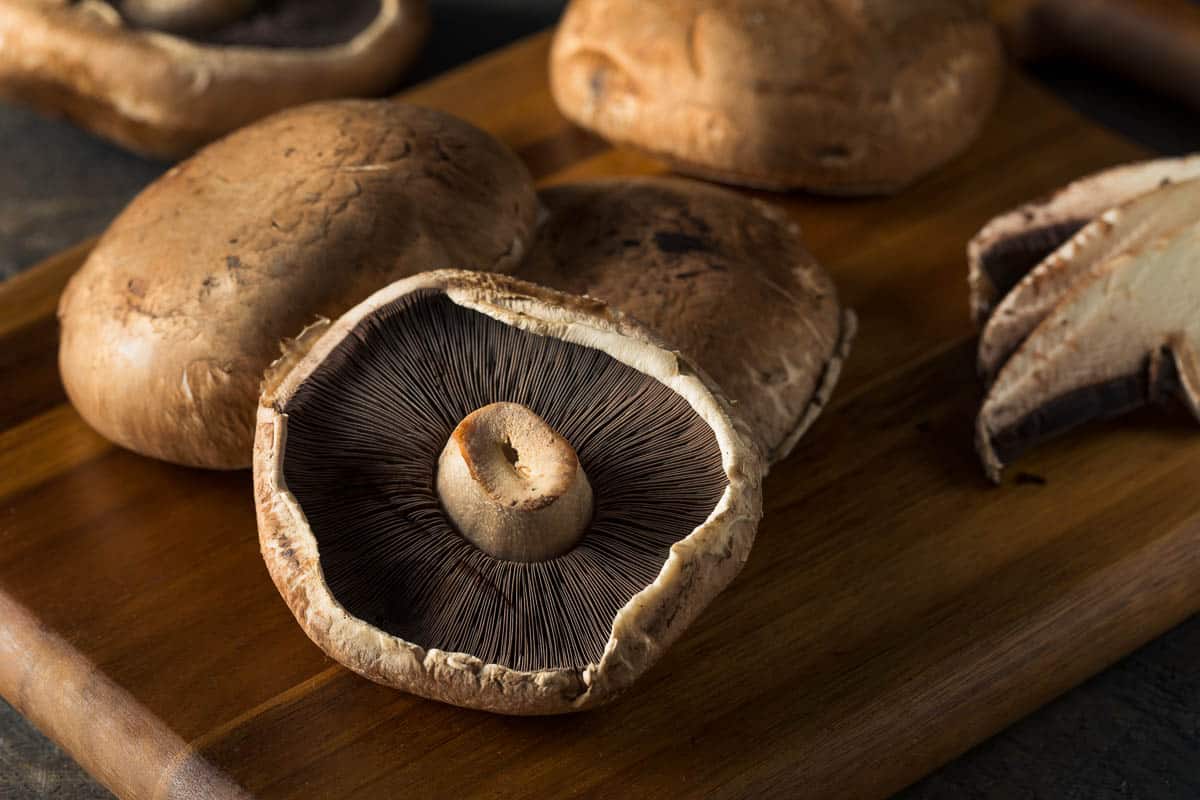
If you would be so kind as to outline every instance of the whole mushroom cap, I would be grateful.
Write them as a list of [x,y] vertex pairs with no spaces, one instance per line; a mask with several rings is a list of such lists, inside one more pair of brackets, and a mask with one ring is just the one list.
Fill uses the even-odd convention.
[[531,253],[518,268],[519,277],[567,292],[595,297],[634,317],[706,370],[749,424],[769,463],[785,458],[831,395],[855,331],[854,314],[841,310],[834,282],[806,248],[798,225],[779,208],[721,188],[693,181],[667,178],[623,178],[564,185],[541,191],[540,197],[549,214],[539,228]]
[[572,0],[558,28],[550,60],[551,86],[558,106],[569,119],[615,142],[631,145],[661,156],[682,172],[726,182],[772,189],[801,188],[835,194],[894,192],[957,154],[976,136],[994,104],[1004,72],[1004,55],[983,3],[959,0],[738,0],[719,2],[712,0]]
[[[282,109],[321,99],[381,94],[391,87],[417,54],[427,34],[430,20],[424,0],[355,0],[338,4],[296,0],[267,3],[244,18],[229,21],[229,2],[131,3],[134,18],[171,27],[205,23],[192,39],[164,31],[135,27],[118,9],[125,4],[88,0],[73,2],[34,0],[0,0],[0,96],[70,120],[136,152],[162,158],[182,157],[222,135]],[[212,12],[225,15],[226,25],[210,29]]]
[[485,133],[444,113],[388,101],[328,101],[282,112],[215,143],[149,185],[111,225],[60,298],[60,372],[69,397],[83,418],[106,437],[136,452],[182,464],[218,468],[250,466],[254,413],[263,371],[279,354],[279,343],[319,316],[335,317],[394,279],[431,267],[471,263],[481,269],[511,270],[526,250],[534,229],[537,199],[528,172],[515,155]]
[[[332,324],[306,332],[295,351],[274,367],[261,400],[255,444],[255,487],[262,552],[276,586],[306,633],[331,657],[372,680],[444,702],[508,714],[548,714],[582,710],[614,699],[648,668],[739,570],[747,557],[761,511],[762,458],[719,395],[680,355],[664,349],[642,328],[594,300],[572,297],[499,275],[441,271],[411,277],[381,290]],[[460,447],[472,468],[511,469],[510,486],[497,495],[510,509],[533,483],[547,478],[555,488],[527,506],[532,514],[572,497],[576,466],[586,474],[593,497],[586,527],[566,546],[500,558],[477,544],[479,529],[456,529],[451,509],[475,506],[479,498],[457,484],[444,488],[445,449]],[[556,531],[556,523],[513,526],[502,520],[488,530],[516,537]],[[476,485],[490,493],[500,481],[493,474]]]

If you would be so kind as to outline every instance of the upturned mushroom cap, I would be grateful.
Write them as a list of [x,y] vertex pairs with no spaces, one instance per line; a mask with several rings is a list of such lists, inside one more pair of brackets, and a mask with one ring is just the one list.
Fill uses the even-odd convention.
[[[379,94],[391,87],[419,50],[429,28],[425,0],[356,0],[348,5],[298,0],[280,0],[225,26],[204,30],[194,41],[149,28],[133,28],[114,6],[100,0],[0,0],[0,95],[48,113],[63,116],[130,149],[156,157],[180,157],[230,131],[279,110],[318,99]],[[208,13],[221,2],[167,3],[186,12],[188,7]],[[166,14],[157,22],[167,27],[190,24]]]
[[183,464],[219,468],[249,467],[256,401],[264,368],[279,354],[279,343],[319,315],[337,316],[388,282],[433,266],[472,263],[482,269],[511,270],[526,250],[535,224],[537,199],[526,169],[510,151],[483,132],[445,113],[384,101],[334,101],[289,110],[233,134],[176,167],[142,192],[115,220],[64,292],[58,311],[62,330],[59,364],[66,392],[83,418],[106,437],[139,453]]
[[1165,158],[1117,166],[1080,179],[1053,193],[1008,212],[988,222],[967,245],[971,313],[977,325],[982,326],[990,316],[997,303],[1034,268],[1094,219],[1104,212],[1169,183],[1177,183],[1200,177],[1200,154],[1181,158]]
[[[332,657],[371,680],[444,702],[508,714],[549,714],[581,710],[612,700],[645,672],[743,566],[760,516],[761,455],[715,391],[682,356],[662,348],[647,331],[597,301],[565,295],[502,276],[442,271],[414,276],[379,291],[327,328],[309,330],[292,353],[273,368],[260,403],[255,449],[255,487],[262,552],[276,586],[308,636]],[[448,518],[436,483],[439,455],[464,416],[497,402],[521,404],[571,444],[594,492],[594,514],[576,546],[558,555],[542,553],[523,561],[504,561],[475,546]],[[478,445],[500,448],[510,427],[497,423]],[[511,441],[517,450],[540,447],[536,431],[531,440]]]
[[518,269],[520,277],[567,292],[595,297],[634,317],[703,367],[733,402],[740,416],[748,421],[770,462],[785,458],[826,403],[835,386],[856,328],[853,313],[840,310],[834,283],[804,246],[799,227],[780,209],[721,188],[681,179],[644,178],[605,180],[554,187],[539,194],[549,214],[540,227],[532,251]]
[[572,0],[555,35],[550,65],[551,87],[558,106],[569,119],[613,141],[657,154],[682,172],[726,182],[772,189],[801,188],[838,195],[894,192],[957,154],[975,137],[994,105],[1005,69],[999,40],[981,3],[956,0],[737,0],[728,3],[711,0]]
[[119,0],[114,3],[119,9],[123,17],[137,25],[163,31],[182,33],[205,31],[230,23],[247,15],[254,9],[257,0]]
[[1002,468],[1034,443],[1094,419],[1111,417],[1170,394],[1182,398],[1200,419],[1200,273],[1195,267],[1200,260],[1200,180],[1158,190],[1111,216],[1113,247],[1098,264],[1076,272],[1066,291],[1056,287],[1057,301],[1003,365],[985,400],[977,421],[977,445],[989,476],[998,481]]

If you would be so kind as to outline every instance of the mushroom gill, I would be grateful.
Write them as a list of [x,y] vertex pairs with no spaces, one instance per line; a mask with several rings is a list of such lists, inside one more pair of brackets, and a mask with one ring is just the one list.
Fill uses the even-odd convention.
[[[673,547],[709,518],[729,485],[716,435],[680,394],[601,350],[523,330],[451,301],[445,294],[425,288],[399,297],[360,320],[286,400],[287,443],[281,472],[313,532],[328,589],[350,615],[425,649],[462,653],[516,670],[579,669],[602,660],[617,612],[658,577]],[[516,415],[533,414],[572,448],[595,498],[584,531],[563,551],[527,560],[508,560],[489,554],[456,530],[438,488],[439,457],[464,420],[497,403],[520,404]],[[499,449],[506,444],[503,424],[478,434]]]
[[273,0],[269,2],[259,2],[251,12],[237,19],[201,32],[194,33],[189,37],[205,44],[247,46],[270,48],[309,48],[333,46],[351,41],[378,18],[381,6],[380,0],[343,0],[333,4],[325,0]]

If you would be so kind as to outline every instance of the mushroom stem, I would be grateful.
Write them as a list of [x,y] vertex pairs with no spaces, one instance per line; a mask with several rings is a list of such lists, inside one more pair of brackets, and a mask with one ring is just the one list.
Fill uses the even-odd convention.
[[459,533],[486,553],[503,560],[531,562],[552,559],[570,550],[578,542],[592,517],[594,494],[572,446],[536,413],[518,403],[494,403],[475,410],[463,419],[450,436],[439,458],[435,485],[443,507]]

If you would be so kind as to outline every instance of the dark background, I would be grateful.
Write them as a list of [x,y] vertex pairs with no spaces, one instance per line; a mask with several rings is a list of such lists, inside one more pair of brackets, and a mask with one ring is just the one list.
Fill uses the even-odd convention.
[[[1082,799],[1197,800],[1200,796],[1200,617],[1193,618],[1068,694],[996,736],[897,796],[903,800]],[[130,155],[63,123],[45,120],[22,109],[0,104],[0,280],[100,230],[140,188],[166,169],[167,165]],[[1154,150],[1169,154],[1200,150],[1200,115],[1103,74],[1063,62],[1035,66],[1030,72],[1082,112]],[[405,85],[421,81],[555,22],[564,4],[561,0],[433,0],[434,34]],[[111,796],[0,699],[0,799],[59,798],[70,800]]]

